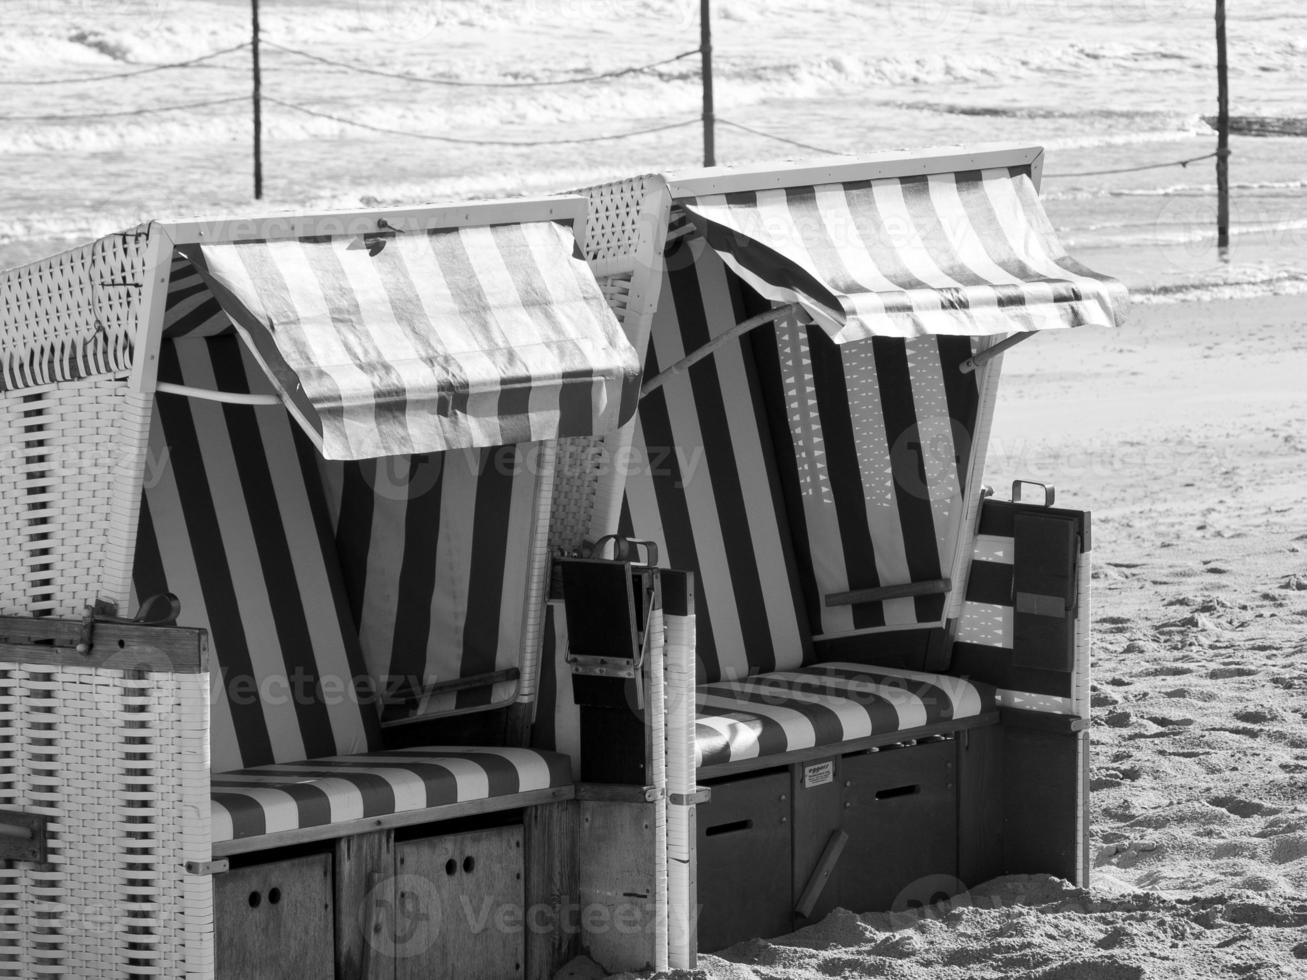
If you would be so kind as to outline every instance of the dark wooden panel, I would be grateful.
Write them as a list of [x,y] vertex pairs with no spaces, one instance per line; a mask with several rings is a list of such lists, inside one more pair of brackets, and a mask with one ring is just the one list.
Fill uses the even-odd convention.
[[1088,732],[1062,734],[1031,728],[1003,727],[1005,873],[1044,873],[1062,877],[1083,885],[1087,868],[1085,857],[1087,835],[1085,773],[1088,762]]
[[990,498],[983,501],[978,529],[979,534],[1007,537],[1013,537],[1015,517],[1019,514],[1038,514],[1065,518],[1075,521],[1080,539],[1080,549],[1084,552],[1091,550],[1091,522],[1089,512],[1060,508],[1046,508],[1034,505],[995,500]]
[[1072,692],[1073,672],[1018,667],[1012,663],[1013,651],[1009,648],[957,641],[953,646],[949,673],[988,683],[1003,689],[1070,698]]
[[387,830],[338,840],[335,845],[334,890],[337,976],[373,980],[394,977],[394,961],[391,955],[396,904],[395,885],[395,857],[393,831]]
[[791,776],[787,769],[713,784],[711,800],[697,808],[696,844],[698,860],[699,950],[711,953],[746,938],[775,936],[790,931],[793,923],[793,874],[791,828]]
[[1011,605],[1013,600],[1013,565],[1004,563],[979,560],[973,560],[970,565],[967,587],[966,601],[999,605]]
[[582,951],[608,972],[638,971],[654,966],[656,933],[655,809],[663,804],[596,801],[579,801],[578,850],[580,866],[581,938]]
[[659,575],[661,583],[664,614],[673,615],[690,615],[694,613],[695,605],[695,578],[693,572],[661,569]]
[[1078,526],[1073,519],[1039,513],[1014,514],[1013,604],[1014,608],[1013,667],[1070,672],[1074,662],[1076,567],[1078,556]]
[[288,977],[330,977],[334,976],[332,876],[332,857],[327,853],[231,870],[214,878],[216,980],[283,980]]
[[396,909],[393,953],[396,980],[509,980],[525,976],[525,933],[523,832],[519,825],[397,843]]
[[75,649],[81,641],[84,627],[82,620],[23,617],[0,617],[0,662],[20,662],[58,666],[109,667],[126,670],[143,669],[162,672],[197,673],[207,669],[207,631],[192,628],[96,622],[92,633],[90,650],[84,654]]
[[957,739],[958,803],[958,877],[968,888],[1003,874],[1003,732],[999,726],[963,731]]
[[847,757],[843,760],[845,813],[844,829],[851,835],[838,874],[840,905],[857,912],[906,908],[957,892],[956,747],[951,740]]
[[579,907],[579,871],[577,841],[578,805],[570,801],[531,808],[524,815],[523,837],[525,857],[526,946],[526,977],[530,980],[548,980],[566,963],[579,953],[579,924],[574,919]]
[[[793,893],[797,901],[810,880],[832,833],[840,829],[844,820],[843,775],[840,757],[836,756],[795,765],[790,769],[793,800]],[[808,915],[796,917],[796,927],[820,920],[838,904],[838,878],[833,875]],[[825,778],[828,767],[829,779]]]

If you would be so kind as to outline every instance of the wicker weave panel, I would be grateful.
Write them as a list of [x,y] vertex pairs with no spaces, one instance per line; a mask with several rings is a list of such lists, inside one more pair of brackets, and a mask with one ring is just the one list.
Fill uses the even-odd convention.
[[638,176],[581,190],[590,197],[585,239],[582,246],[585,255],[590,261],[621,259],[634,255],[640,238],[641,223],[647,193],[660,179],[653,176]]
[[146,283],[148,232],[142,231],[114,235],[18,268],[0,272],[0,390],[17,390],[93,376],[125,372],[130,366],[132,347],[137,331]]
[[[101,378],[0,395],[0,504],[0,613],[79,616],[87,603],[109,586],[111,593],[119,590],[106,582],[106,561],[116,555],[115,565],[123,563],[122,552],[134,530],[134,513],[125,513],[119,499],[139,499],[139,482],[144,469],[144,446],[135,430],[141,428],[140,412],[122,379]],[[125,596],[105,594],[121,603]]]
[[592,523],[601,476],[608,459],[604,437],[580,437],[559,440],[553,498],[549,531],[549,554],[555,557],[574,553],[584,540],[592,539]]
[[212,888],[210,880],[186,875],[185,861],[209,859],[207,727],[208,723],[208,675],[153,674],[107,669],[18,665],[0,671],[0,806],[51,816],[48,866],[18,863],[0,870],[0,977],[211,977],[212,963]]

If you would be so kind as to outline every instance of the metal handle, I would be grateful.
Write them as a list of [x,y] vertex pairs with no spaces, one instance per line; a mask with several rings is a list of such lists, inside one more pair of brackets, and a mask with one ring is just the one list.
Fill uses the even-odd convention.
[[1044,497],[1041,506],[1048,508],[1053,506],[1055,495],[1055,487],[1051,484],[1042,483],[1037,481],[1019,479],[1012,482],[1011,499],[1013,503],[1023,503],[1022,492],[1022,486],[1038,487],[1042,490]]

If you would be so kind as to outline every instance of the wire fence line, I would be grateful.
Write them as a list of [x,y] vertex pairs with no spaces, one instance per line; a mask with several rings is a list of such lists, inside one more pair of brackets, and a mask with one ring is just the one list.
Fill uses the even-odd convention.
[[480,88],[524,88],[561,86],[592,83],[643,73],[701,54],[698,49],[689,50],[658,61],[590,75],[534,80],[475,80],[428,77],[386,71],[369,66],[327,58],[274,42],[264,41],[266,46],[321,64],[340,68],[357,73],[421,84],[451,87]]
[[183,61],[150,65],[131,71],[84,76],[73,76],[49,79],[20,79],[0,80],[0,86],[27,86],[36,87],[80,84],[85,83],[130,78],[163,71],[193,67],[225,55],[253,47],[249,41]]
[[[658,76],[657,69],[700,55],[700,49],[687,50],[657,61],[592,74],[529,80],[480,80],[439,78],[389,71],[353,62],[334,59],[260,37],[260,44],[290,56],[355,73],[417,84],[458,88],[519,89],[595,84],[642,74]],[[469,146],[532,147],[589,144],[627,139],[689,127],[701,123],[701,116],[617,133],[552,139],[515,140],[454,136],[383,127],[266,95],[261,100],[296,113],[384,135]],[[198,67],[222,57],[254,47],[248,41],[181,61],[145,66],[131,71],[59,78],[0,80],[0,87],[30,87],[71,85],[133,78],[154,73]],[[0,122],[86,121],[107,118],[127,118],[213,107],[249,101],[250,96],[235,96],[186,103],[86,113],[0,115]],[[1181,159],[1121,168],[1043,174],[1046,178],[1057,179],[1124,174],[1187,165],[1219,156],[1217,152]],[[716,116],[715,123],[765,139],[821,154],[847,156],[848,152],[834,150]]]
[[621,139],[661,132],[700,124],[698,117],[621,133],[583,137],[539,140],[505,140],[456,137],[439,134],[428,134],[382,127],[313,109],[265,96],[265,101],[299,113],[362,129],[385,134],[454,144],[517,147],[530,147],[592,143]]

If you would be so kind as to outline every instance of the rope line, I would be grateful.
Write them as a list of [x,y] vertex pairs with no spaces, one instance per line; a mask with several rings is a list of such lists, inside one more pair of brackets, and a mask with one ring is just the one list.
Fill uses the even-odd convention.
[[837,155],[846,156],[850,154],[820,147],[785,137],[755,129],[717,116],[716,121],[721,124],[751,133],[758,136],[827,155]]
[[248,95],[189,103],[127,110],[78,114],[48,115],[20,115],[0,116],[0,122],[23,121],[58,121],[75,120],[79,121],[140,116],[158,113],[201,108],[238,102],[249,103]]
[[0,80],[0,85],[9,86],[48,86],[83,83],[134,77],[161,71],[193,66],[250,47],[250,41],[244,43],[216,51],[185,61],[153,65],[133,71],[80,77],[73,77],[57,79],[42,79]]
[[358,73],[416,83],[455,87],[478,88],[521,88],[570,85],[595,82],[649,71],[699,54],[698,49],[687,51],[659,61],[588,76],[534,81],[492,81],[447,79],[417,76],[402,73],[390,72],[363,65],[331,59],[270,41],[263,41],[266,46],[322,64],[341,68]]
[[1129,173],[1163,168],[1173,166],[1187,167],[1188,164],[1217,157],[1217,151],[1199,156],[1180,160],[1130,167],[1078,172],[1052,173],[1042,174],[1046,178],[1060,178],[1090,176]]
[[379,133],[463,145],[478,145],[524,147],[594,143],[621,139],[661,132],[698,124],[697,118],[621,133],[588,137],[542,140],[499,140],[466,138],[418,133],[376,126],[265,96],[264,101],[296,112]]

